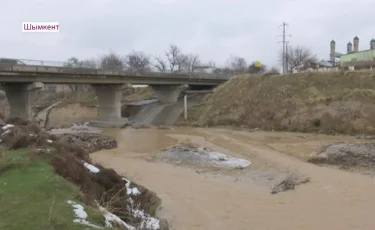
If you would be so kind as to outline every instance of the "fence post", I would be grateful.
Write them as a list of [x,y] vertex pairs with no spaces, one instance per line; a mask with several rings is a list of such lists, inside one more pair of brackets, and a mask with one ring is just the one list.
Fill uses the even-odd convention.
[[187,93],[185,93],[184,96],[184,116],[186,122],[187,120]]

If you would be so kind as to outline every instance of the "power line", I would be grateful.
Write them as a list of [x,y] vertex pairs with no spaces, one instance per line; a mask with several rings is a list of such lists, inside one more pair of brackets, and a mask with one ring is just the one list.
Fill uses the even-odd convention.
[[286,40],[287,37],[291,37],[291,35],[290,34],[286,34],[286,27],[290,24],[283,22],[283,24],[278,27],[283,27],[283,31],[282,35],[276,36],[277,37],[281,37],[282,39],[282,41],[279,41],[278,44],[281,43],[283,44],[282,61],[282,70],[283,74],[285,74],[287,67],[287,61],[286,63],[287,55],[287,49],[286,45],[289,41]]

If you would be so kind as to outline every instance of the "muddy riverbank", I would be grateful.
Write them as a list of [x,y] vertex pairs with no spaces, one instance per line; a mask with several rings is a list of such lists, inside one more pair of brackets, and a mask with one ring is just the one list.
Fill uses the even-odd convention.
[[[219,129],[201,129],[185,128],[163,129],[128,129],[120,130],[107,130],[103,133],[116,137],[119,145],[117,149],[100,151],[91,155],[94,161],[115,169],[119,173],[129,175],[131,179],[155,192],[163,201],[157,215],[168,220],[172,229],[184,230],[189,229],[215,230],[226,229],[286,229],[305,229],[309,230],[322,229],[373,229],[375,222],[371,216],[375,209],[375,201],[372,197],[375,191],[375,185],[371,177],[332,168],[319,166],[303,161],[314,151],[325,145],[338,142],[358,142],[357,138],[345,136],[330,136],[315,134],[281,133],[271,132],[250,132]],[[233,157],[244,159],[251,162],[251,166],[244,169],[219,170],[180,163],[166,161],[155,158],[155,154],[159,153],[164,149],[187,139],[193,143]],[[274,195],[270,194],[271,189],[293,170],[309,177],[310,182],[299,186],[292,190]]]

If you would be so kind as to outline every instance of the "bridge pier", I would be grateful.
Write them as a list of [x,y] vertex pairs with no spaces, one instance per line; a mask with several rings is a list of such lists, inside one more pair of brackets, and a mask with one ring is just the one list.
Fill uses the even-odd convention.
[[179,85],[150,85],[152,89],[153,89],[158,100],[163,103],[172,103],[177,102],[180,95],[183,89],[183,86]]
[[33,83],[10,83],[4,84],[4,88],[8,102],[10,106],[10,117],[14,118],[15,117],[24,118],[22,119],[30,120],[32,119],[31,100],[30,96],[31,96],[32,91],[38,90],[43,87],[43,83],[37,82]]
[[96,84],[92,86],[95,88],[95,89],[99,104],[99,116],[101,120],[116,120],[121,119],[121,106],[122,88],[123,84]]

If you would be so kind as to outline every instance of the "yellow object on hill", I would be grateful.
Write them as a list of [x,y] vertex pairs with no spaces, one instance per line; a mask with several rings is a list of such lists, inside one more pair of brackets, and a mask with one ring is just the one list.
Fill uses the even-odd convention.
[[260,68],[261,67],[261,63],[259,61],[255,61],[254,64],[254,65],[256,68]]

